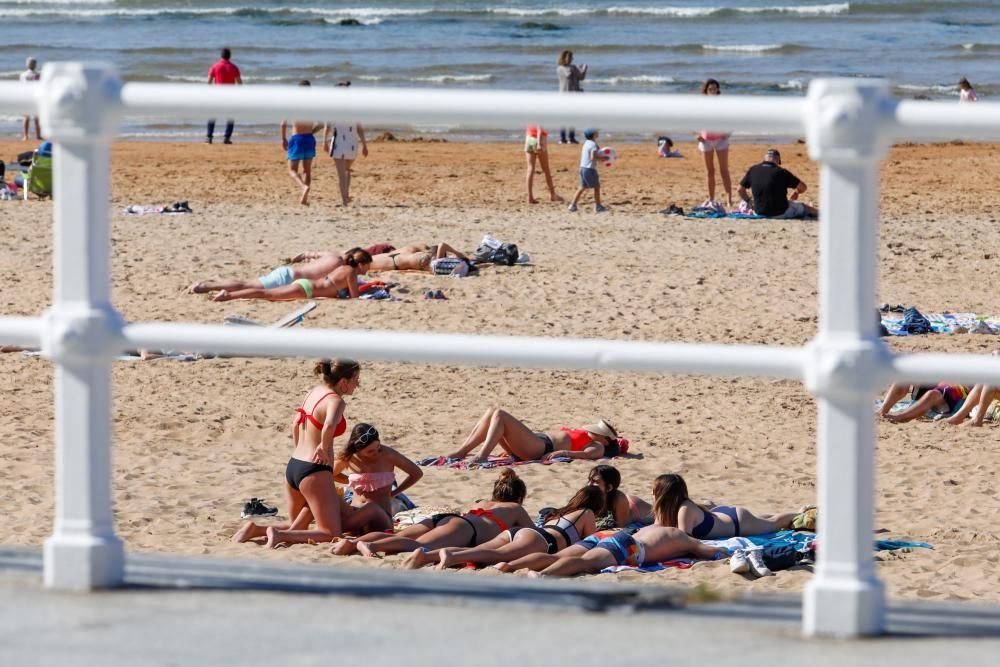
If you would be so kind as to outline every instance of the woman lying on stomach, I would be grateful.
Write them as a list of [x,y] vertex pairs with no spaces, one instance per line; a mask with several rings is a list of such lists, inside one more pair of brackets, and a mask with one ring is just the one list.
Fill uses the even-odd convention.
[[391,554],[418,549],[438,549],[444,547],[473,547],[493,539],[502,532],[514,527],[534,525],[522,506],[526,493],[526,485],[510,468],[503,470],[495,483],[491,501],[480,502],[463,514],[445,513],[434,515],[393,535],[382,532],[371,532],[356,540],[343,540],[330,549],[335,555],[347,555],[358,552],[366,556],[374,556],[378,553]]

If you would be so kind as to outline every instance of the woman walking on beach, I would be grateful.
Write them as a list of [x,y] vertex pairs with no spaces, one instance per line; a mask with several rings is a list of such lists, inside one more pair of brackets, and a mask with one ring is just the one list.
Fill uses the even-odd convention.
[[[710,206],[716,201],[715,196],[716,190],[715,169],[713,159],[713,154],[717,155],[722,182],[726,193],[728,206],[733,207],[732,186],[728,158],[730,133],[719,133],[706,130],[702,130],[697,136],[699,150],[703,155],[707,175],[708,199],[702,206]],[[701,89],[702,95],[716,96],[721,94],[721,89],[718,81],[710,78],[706,80]]]
[[323,141],[330,155],[334,160],[338,175],[340,192],[343,206],[348,206],[351,200],[350,196],[351,172],[353,164],[357,157],[359,144],[363,158],[368,156],[368,149],[363,127],[360,123],[333,122],[325,125]]
[[[563,50],[557,60],[557,74],[559,78],[559,92],[583,92],[580,82],[585,79],[588,68],[586,64],[578,66],[573,64],[573,53],[569,50]],[[575,131],[572,127],[568,129],[568,138],[566,128],[560,128],[560,144],[570,143],[574,145],[578,143],[575,137]]]
[[492,408],[485,412],[458,450],[448,455],[447,458],[465,458],[476,446],[483,445],[475,459],[478,463],[487,460],[490,454],[498,445],[517,460],[549,460],[556,457],[575,459],[594,459],[615,456],[621,453],[617,432],[609,423],[602,419],[595,424],[576,429],[565,427],[544,432],[535,432],[504,409]]
[[[221,290],[212,300],[221,302],[237,299],[258,299],[272,301],[286,301],[318,297],[344,299],[356,299],[360,295],[356,278],[367,273],[372,263],[372,256],[366,251],[360,248],[354,248],[345,253],[343,264],[335,269],[328,275],[322,278],[313,280],[302,278],[296,279],[284,286],[271,288],[263,287],[251,287],[231,291]],[[196,286],[190,289],[195,291]]]
[[547,139],[548,133],[540,126],[528,126],[526,130],[524,149],[526,157],[527,169],[526,175],[527,199],[529,204],[539,203],[533,196],[533,183],[535,172],[536,160],[545,178],[551,201],[556,202],[563,201],[563,198],[556,193],[549,165],[549,158],[547,148]]
[[[342,534],[343,530],[376,529],[391,527],[391,520],[383,508],[374,503],[356,510],[346,505],[336,492],[332,465],[332,442],[346,431],[345,398],[355,393],[360,381],[360,366],[356,361],[345,359],[325,360],[317,362],[313,372],[322,379],[322,384],[313,387],[306,395],[292,424],[293,452],[285,470],[286,496],[289,508],[288,516],[294,520],[289,525],[259,526],[250,520],[232,538],[235,543],[266,536],[268,548],[274,548],[281,543],[327,542]],[[306,529],[314,518],[316,529]]]
[[[411,460],[396,450],[382,444],[379,433],[375,426],[367,423],[359,423],[353,428],[348,442],[337,454],[333,469],[335,480],[349,485],[353,492],[351,505],[355,507],[363,507],[370,503],[376,503],[392,516],[392,499],[414,485],[423,475],[423,471]],[[406,478],[394,488],[396,468],[406,474]]]
[[473,547],[493,539],[510,528],[533,526],[532,522],[522,505],[527,492],[525,484],[511,468],[505,468],[493,486],[492,500],[478,502],[475,506],[463,514],[446,513],[436,514],[393,535],[377,532],[367,534],[356,540],[342,540],[330,549],[335,555],[349,555],[357,552],[370,557],[380,553],[392,554],[419,549],[431,550],[446,547]]

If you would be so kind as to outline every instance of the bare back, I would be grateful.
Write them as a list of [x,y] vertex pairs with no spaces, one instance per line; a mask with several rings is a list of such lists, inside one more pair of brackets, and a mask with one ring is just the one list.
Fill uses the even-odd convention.
[[[313,454],[317,447],[323,444],[329,459],[336,423],[327,429],[323,427],[337,418],[342,419],[344,400],[324,384],[311,389],[307,394],[301,407],[296,412],[296,418],[293,426],[294,458],[306,461],[312,460]],[[330,442],[323,442],[325,436]]]

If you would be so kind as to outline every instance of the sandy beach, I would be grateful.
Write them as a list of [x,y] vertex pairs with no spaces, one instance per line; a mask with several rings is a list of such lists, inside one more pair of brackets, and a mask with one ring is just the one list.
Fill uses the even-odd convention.
[[[323,301],[304,323],[308,327],[730,343],[802,345],[816,333],[817,231],[816,221],[698,220],[663,216],[658,211],[673,202],[688,209],[706,198],[702,160],[692,142],[678,142],[684,159],[658,159],[653,141],[646,145],[618,145],[619,163],[602,171],[603,196],[612,212],[596,216],[586,195],[579,214],[544,200],[544,179],[536,177],[537,206],[525,203],[521,145],[372,142],[370,158],[356,163],[352,207],[340,209],[332,160],[317,158],[311,207],[300,207],[279,144],[116,143],[113,149],[112,274],[114,304],[128,320],[220,322],[229,314],[273,322],[293,308],[289,304],[241,301],[221,303],[183,292],[196,279],[259,276],[301,250],[441,240],[472,250],[486,233],[517,244],[532,257],[532,266],[486,268],[479,277],[459,280],[416,273],[382,274],[400,284],[395,302]],[[584,373],[365,363],[360,388],[348,402],[347,421],[375,423],[388,443],[415,459],[452,450],[488,406],[502,405],[538,429],[609,419],[632,444],[630,456],[613,462],[623,473],[623,490],[649,498],[652,479],[662,472],[681,472],[695,498],[710,498],[764,512],[794,509],[815,500],[815,401],[793,382],[614,373]],[[197,554],[348,566],[397,567],[400,559],[335,558],[316,545],[274,550],[230,542],[244,501],[255,495],[281,507],[293,412],[313,381],[308,360],[217,359],[192,362],[118,363],[114,368],[114,494],[117,529],[131,552]],[[877,518],[879,538],[930,541],[936,549],[879,554],[878,571],[892,597],[1000,601],[998,455],[996,426],[977,429],[920,422],[878,425]],[[999,313],[997,272],[1000,148],[992,145],[898,145],[883,165],[880,302],[915,304],[923,311]],[[7,474],[0,490],[0,543],[39,547],[52,529],[53,503],[52,365],[44,359],[0,354],[0,460]],[[0,202],[0,269],[5,277],[3,314],[38,315],[51,301],[51,203],[34,200]],[[599,575],[658,585],[706,585],[723,592],[800,591],[810,575],[801,568],[751,583],[712,563],[652,574]],[[488,495],[498,472],[430,468],[408,495],[420,505],[460,509]],[[589,462],[517,467],[528,485],[527,510],[561,503],[585,483]],[[986,353],[1000,344],[994,336],[956,334],[891,339],[893,350]],[[569,199],[577,184],[578,146],[549,147],[558,191]],[[818,203],[818,173],[802,145],[781,146],[784,165],[809,185],[804,201]],[[193,216],[123,216],[120,210],[131,204],[165,204],[187,200]],[[734,145],[730,155],[734,183],[763,156],[765,146]],[[5,140],[0,148],[4,160],[29,147]],[[444,290],[447,301],[424,301],[427,288]]]

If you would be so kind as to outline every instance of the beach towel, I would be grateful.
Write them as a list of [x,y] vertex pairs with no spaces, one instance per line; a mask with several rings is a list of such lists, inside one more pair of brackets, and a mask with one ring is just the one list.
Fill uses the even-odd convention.
[[[947,418],[959,411],[962,407],[964,403],[964,399],[956,404],[953,410],[945,412],[939,412],[933,409],[919,419],[927,421],[936,421]],[[911,399],[900,399],[893,407],[890,411],[891,415],[899,414],[909,408],[915,402]],[[874,411],[877,413],[883,404],[883,400],[879,399],[874,402]]]
[[[975,313],[929,313],[923,316],[929,324],[930,330],[923,333],[967,333],[1000,334],[1000,316],[981,316]],[[890,335],[899,336],[913,335],[915,333],[909,330],[902,315],[894,312],[883,312],[881,316],[881,322]]]
[[[730,554],[737,549],[752,549],[759,548],[764,551],[766,560],[768,552],[775,554],[790,548],[803,554],[817,546],[817,535],[813,533],[787,530],[768,534],[746,537],[736,537],[723,540],[701,540],[704,544],[725,548]],[[624,571],[655,572],[671,568],[688,569],[701,559],[683,557],[668,561],[658,562],[649,562],[637,567],[627,566],[613,566],[603,569],[601,573],[611,573]],[[933,549],[932,545],[927,542],[895,540],[874,540],[873,551],[880,551],[919,548]],[[727,557],[719,554],[716,560]]]
[[161,206],[153,205],[128,205],[123,211],[123,215],[139,215],[162,214],[189,214],[193,213],[187,201]]
[[719,210],[711,207],[695,207],[685,216],[689,218],[700,219],[732,218],[733,219],[766,219],[765,216],[761,216],[753,213],[735,212],[727,213],[723,210]]
[[444,467],[462,470],[493,469],[492,468],[539,463],[546,465],[558,462],[569,462],[573,459],[566,457],[556,457],[545,461],[539,460],[517,460],[513,457],[508,455],[498,456],[493,454],[487,461],[481,462],[442,456],[425,458],[416,461],[417,465],[427,467]]

